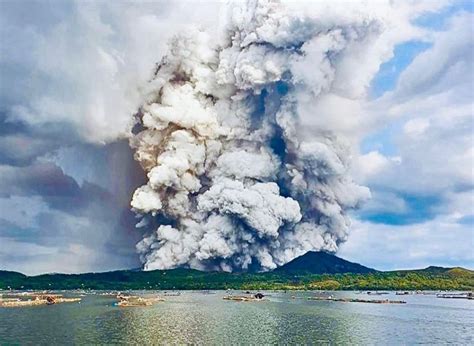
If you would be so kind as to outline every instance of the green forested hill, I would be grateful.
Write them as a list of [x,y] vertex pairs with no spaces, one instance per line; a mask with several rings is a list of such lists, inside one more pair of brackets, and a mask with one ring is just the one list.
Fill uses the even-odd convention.
[[[241,273],[205,272],[189,269],[159,270],[151,271],[127,270],[98,273],[74,274],[48,274],[36,276],[27,276],[14,272],[0,271],[0,289],[100,289],[115,290],[138,289],[249,289],[312,289],[335,290],[474,290],[474,271],[462,268],[429,267],[425,269],[381,272],[346,261],[332,255],[324,256],[324,264],[316,263],[321,259],[321,255],[309,254],[302,256],[303,260],[289,263],[288,267],[284,266],[272,272],[262,273]],[[332,262],[336,269],[330,267]]]

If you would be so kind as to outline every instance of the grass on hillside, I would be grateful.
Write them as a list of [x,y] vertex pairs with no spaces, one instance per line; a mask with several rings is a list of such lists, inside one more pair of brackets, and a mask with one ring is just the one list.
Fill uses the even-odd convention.
[[326,274],[320,275],[312,274],[292,275],[277,273],[243,274],[216,272],[202,272],[194,270],[182,269],[144,272],[140,271],[123,271],[69,275],[63,274],[53,274],[27,277],[17,273],[0,272],[0,289],[98,289],[115,290],[138,289],[233,289],[254,290],[258,289],[275,290],[308,290],[312,289],[331,290],[474,290],[474,272],[463,268],[454,268],[450,269],[438,268],[432,270],[428,268],[423,270],[387,272],[379,272],[367,274]]

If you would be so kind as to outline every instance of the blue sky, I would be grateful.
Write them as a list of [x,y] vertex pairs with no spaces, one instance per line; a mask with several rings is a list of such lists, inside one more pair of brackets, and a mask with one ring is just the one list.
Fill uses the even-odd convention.
[[[145,16],[138,21],[133,17],[140,10],[122,10],[121,5],[106,6],[100,16],[87,17],[87,11],[69,2],[51,2],[48,11],[37,1],[28,1],[28,12],[24,3],[3,2],[0,17],[0,39],[4,42],[0,62],[0,71],[3,81],[0,86],[0,268],[33,273],[56,271],[76,272],[136,267],[140,265],[134,245],[142,237],[134,228],[135,219],[129,209],[130,195],[145,179],[120,131],[134,109],[132,104],[120,96],[125,93],[134,97],[134,90],[125,88],[148,75],[148,66],[143,61],[154,62],[170,37],[183,25],[183,17],[191,18],[211,10],[204,8],[184,16],[165,3],[151,9],[142,4],[146,13],[154,13],[156,22]],[[473,132],[472,114],[473,56],[472,1],[455,1],[443,7],[414,18],[413,22],[422,32],[393,47],[393,56],[381,64],[370,84],[363,105],[371,124],[359,139],[354,156],[354,178],[371,189],[372,199],[359,210],[351,212],[353,220],[351,235],[339,252],[342,257],[380,269],[396,269],[437,265],[474,267]],[[82,114],[95,106],[94,124]],[[104,52],[121,52],[120,59],[112,62]],[[147,44],[137,44],[136,37],[148,37]],[[159,35],[147,35],[149,26]],[[96,76],[92,84],[89,76]]]
[[[447,194],[451,198],[458,193],[466,198],[466,194],[472,196],[472,172],[473,166],[472,157],[465,162],[466,168],[471,178],[457,186],[446,186],[423,189],[416,186],[402,187],[396,185],[402,180],[410,180],[414,176],[421,184],[423,180],[434,178],[418,172],[423,168],[422,162],[431,154],[421,152],[417,158],[421,163],[418,167],[409,167],[405,177],[402,168],[405,153],[402,149],[410,139],[403,135],[408,121],[417,114],[416,104],[406,113],[382,123],[377,130],[365,136],[361,142],[360,148],[361,154],[376,153],[387,158],[393,158],[399,163],[394,165],[393,172],[386,171],[382,173],[392,176],[386,180],[380,179],[366,182],[376,199],[354,214],[362,235],[351,237],[347,244],[343,245],[341,255],[384,269],[392,269],[398,267],[410,268],[414,257],[418,259],[416,252],[426,252],[426,257],[419,264],[432,262],[441,265],[459,265],[473,268],[474,232],[472,221],[474,213],[472,198],[463,199],[465,204],[463,211],[455,210],[461,214],[447,229],[443,214],[454,212],[448,207]],[[397,91],[397,82],[407,68],[419,55],[432,49],[434,42],[429,40],[413,40],[395,46],[393,58],[381,65],[379,71],[372,81],[369,95],[375,102],[385,97],[390,100]],[[417,25],[427,30],[436,37],[437,33],[450,30],[453,18],[463,13],[473,13],[473,4],[469,1],[460,1],[437,12],[424,15],[414,21]],[[451,135],[460,136],[466,130],[467,151],[472,144],[472,115],[467,112],[464,130],[454,127],[449,135],[448,126],[445,130],[447,136]],[[410,249],[399,246],[400,250],[398,255],[392,254],[392,260],[384,242],[388,241],[386,233],[390,233],[391,249],[398,242],[403,243],[410,239]],[[446,113],[444,117],[459,116],[455,108],[461,103],[472,104],[469,99],[449,101],[444,107],[452,107],[452,114]],[[470,76],[472,89],[472,42],[463,42],[470,47],[467,59],[471,62],[465,71]],[[430,238],[430,234],[436,237],[443,233],[444,244],[438,244]],[[432,96],[451,89],[457,89],[456,85],[444,85],[445,90],[439,90]],[[391,203],[398,206],[402,204],[404,208],[386,208]],[[419,229],[429,225],[430,231],[420,233]],[[423,111],[423,119],[430,120],[430,115]],[[450,165],[449,158],[445,162],[438,160],[441,165]],[[435,253],[425,250],[433,247],[437,248]],[[424,97],[428,97],[429,93],[423,95],[426,90],[418,90]],[[472,41],[472,28],[465,27],[470,31],[470,40]],[[453,175],[451,183],[455,185],[456,179]],[[359,240],[364,237],[368,237],[373,240]],[[416,149],[418,138],[412,145]],[[435,166],[431,174],[437,175]],[[401,259],[405,256],[407,264]],[[388,101],[384,105],[391,107]],[[449,152],[453,157],[457,153]],[[416,95],[411,96],[416,101]]]

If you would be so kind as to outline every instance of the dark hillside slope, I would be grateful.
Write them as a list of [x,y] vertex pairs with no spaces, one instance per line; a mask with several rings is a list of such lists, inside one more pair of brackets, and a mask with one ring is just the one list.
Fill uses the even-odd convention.
[[27,277],[23,274],[17,272],[0,270],[0,287],[20,287],[22,283]]
[[275,273],[295,275],[296,274],[336,274],[347,273],[360,274],[373,273],[378,272],[374,269],[366,267],[357,263],[350,262],[331,254],[321,251],[319,252],[308,252],[301,256],[274,270]]

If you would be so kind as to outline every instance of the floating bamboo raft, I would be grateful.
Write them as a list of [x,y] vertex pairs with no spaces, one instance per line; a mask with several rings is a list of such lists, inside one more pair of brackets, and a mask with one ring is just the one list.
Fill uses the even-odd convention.
[[159,297],[150,298],[146,298],[135,296],[130,296],[118,295],[117,298],[119,300],[116,304],[117,306],[122,307],[139,307],[150,306],[157,302],[161,302],[165,301],[163,298]]
[[43,294],[35,296],[29,295],[19,295],[23,297],[27,296],[32,298],[27,300],[19,298],[21,297],[0,298],[0,307],[24,307],[46,305],[50,305],[62,303],[76,302],[80,302],[82,298],[66,298],[59,295],[48,295]]
[[238,301],[243,302],[258,301],[262,301],[266,299],[263,299],[263,295],[259,295],[257,294],[255,295],[231,295],[223,297],[224,300]]
[[347,302],[363,303],[384,304],[405,304],[406,302],[407,301],[395,300],[390,300],[386,299],[382,300],[371,300],[352,298],[343,298],[323,297],[309,297],[308,300],[325,301]]
[[437,298],[456,299],[465,299],[474,300],[474,297],[473,292],[469,292],[467,293],[441,293],[436,295]]

